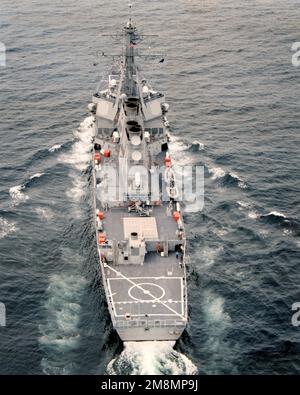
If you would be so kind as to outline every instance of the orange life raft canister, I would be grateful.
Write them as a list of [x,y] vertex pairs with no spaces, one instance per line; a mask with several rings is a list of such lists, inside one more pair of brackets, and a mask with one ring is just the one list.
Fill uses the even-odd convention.
[[170,167],[171,165],[171,158],[170,157],[166,157],[165,159],[165,163],[166,167]]
[[100,235],[99,233],[99,236],[98,240],[99,244],[104,244],[106,240],[106,238],[105,234],[101,233]]
[[180,213],[178,211],[174,211],[173,216],[174,220],[177,222],[180,218]]

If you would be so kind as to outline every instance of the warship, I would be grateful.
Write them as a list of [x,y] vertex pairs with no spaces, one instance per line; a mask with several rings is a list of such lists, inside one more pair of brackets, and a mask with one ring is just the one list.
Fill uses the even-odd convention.
[[167,117],[169,106],[166,102],[164,94],[154,89],[145,78],[136,62],[136,58],[140,55],[136,46],[143,40],[130,16],[128,21],[120,34],[124,40],[122,52],[117,56],[110,73],[101,80],[94,93],[89,108],[94,118],[95,135],[93,142],[93,166],[94,214],[99,262],[107,303],[113,326],[123,342],[136,341],[176,341],[181,335],[187,323],[186,241],[179,190],[176,181],[173,159],[169,150],[170,126]]

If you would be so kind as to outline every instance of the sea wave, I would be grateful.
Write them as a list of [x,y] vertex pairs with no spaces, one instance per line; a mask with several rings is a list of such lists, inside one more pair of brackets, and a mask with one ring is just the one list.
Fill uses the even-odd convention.
[[[224,355],[228,355],[231,351],[231,345],[225,340],[228,332],[232,326],[232,320],[230,315],[226,308],[226,302],[225,298],[209,288],[203,291],[201,301],[202,301],[203,315],[203,320],[202,327],[205,333],[205,336],[203,340],[203,346],[205,349],[210,351],[206,359],[206,363],[203,367],[203,370],[208,374],[216,374],[219,370],[219,364]],[[229,367],[232,363],[230,360],[226,362],[226,368],[234,372],[234,366]]]
[[233,172],[227,171],[220,167],[210,167],[212,168],[208,168],[208,172],[211,174],[211,178],[214,180],[219,180],[223,186],[236,186],[242,189],[244,189],[249,188],[247,184],[240,176]]
[[222,168],[218,167],[211,167],[213,168],[209,168],[209,173],[211,174],[211,178],[214,180],[219,179],[225,176],[226,172]]
[[205,149],[205,145],[201,142],[197,140],[195,140],[195,142],[194,140],[189,148],[189,151],[194,152],[203,151]]
[[39,173],[37,173],[31,176],[30,175],[30,180],[31,180],[42,177],[45,173],[43,172]]
[[14,186],[9,189],[9,193],[11,197],[12,201],[11,205],[14,207],[24,202],[29,199],[29,196],[24,193],[24,190],[29,187],[33,181],[40,178],[46,173],[42,172],[40,172],[34,174],[27,179],[24,183]]
[[240,209],[245,208],[250,208],[252,207],[252,203],[250,202],[241,201],[237,201],[237,204],[241,207],[239,207]]
[[[201,268],[205,268],[206,269],[212,266],[215,262],[216,257],[223,251],[223,246],[219,246],[221,247],[215,248],[206,247],[202,250],[201,257],[201,265],[200,263]],[[225,234],[227,233],[223,233],[223,235]]]
[[275,217],[282,218],[286,219],[287,218],[286,215],[283,214],[283,213],[275,211],[272,211],[267,214],[261,216],[266,217],[270,217],[277,218]]
[[229,325],[231,321],[230,315],[225,310],[225,299],[221,296],[217,295],[213,292],[209,290],[204,291],[204,312],[208,322],[212,324],[218,324],[219,328],[223,329]]
[[247,188],[247,184],[243,181],[241,177],[235,173],[231,172],[227,174],[229,175],[228,176],[232,178],[233,180],[237,182],[238,186],[243,189],[246,189]]
[[197,368],[189,358],[173,349],[175,342],[169,341],[146,341],[142,342],[125,342],[123,352],[109,363],[107,369],[108,374],[115,375],[121,374],[140,375],[193,375],[197,374]]
[[[86,117],[78,129],[75,133],[75,141],[70,151],[61,155],[59,160],[71,166],[69,176],[72,181],[72,185],[66,192],[66,196],[73,201],[78,202],[83,198],[88,181],[86,177],[83,173],[88,167],[92,159],[91,152],[93,138],[95,134],[95,116]],[[78,212],[76,215],[79,217],[82,214]]]
[[[50,277],[49,284],[46,292],[48,297],[44,307],[47,318],[44,324],[39,325],[40,335],[38,340],[40,345],[46,353],[46,357],[43,362],[44,366],[50,366],[54,369],[57,369],[57,362],[63,354],[66,357],[65,353],[69,353],[77,347],[81,336],[79,327],[81,308],[81,299],[83,290],[86,285],[86,281],[84,277],[79,274],[71,273],[65,273],[61,274],[55,274]],[[49,373],[48,369],[44,368],[44,373]],[[66,358],[66,364],[71,362]]]
[[68,190],[66,192],[67,197],[72,200],[77,202],[81,200],[85,194],[85,192],[86,180],[85,180],[81,178],[77,175],[77,177],[74,173],[74,175],[71,175],[72,181],[72,187]]
[[280,212],[276,211],[275,211],[268,212],[270,213],[260,215],[260,219],[265,222],[269,224],[289,226],[293,224],[293,219],[289,218],[284,214]]
[[28,197],[23,191],[25,189],[25,185],[23,184],[21,184],[10,188],[9,191],[12,201],[12,206],[16,206],[23,202],[24,202],[29,199],[29,195]]
[[81,123],[79,128],[74,132],[75,140],[70,152],[65,153],[60,156],[59,160],[64,163],[71,165],[76,169],[80,171],[86,170],[91,159],[92,140],[95,134],[95,128],[94,124],[95,118],[94,116],[89,116]]
[[237,202],[239,210],[247,209],[249,210],[247,215],[248,217],[249,218],[254,220],[258,219],[260,215],[259,214],[254,208],[254,206],[252,202],[238,201]]
[[16,222],[10,222],[6,219],[2,217],[0,217],[0,239],[4,238],[10,234],[15,233],[18,229],[15,223]]
[[35,210],[35,211],[42,220],[50,221],[54,216],[54,215],[51,209],[49,208],[37,207]]
[[171,135],[170,138],[169,147],[171,151],[176,152],[181,152],[187,150],[189,147],[190,146],[181,139],[173,135]]
[[51,148],[50,147],[48,151],[50,152],[54,152],[59,150],[62,146],[62,144],[57,144],[53,145]]
[[270,225],[276,225],[290,231],[289,234],[292,235],[299,236],[300,234],[300,221],[296,218],[290,217],[286,215],[281,212],[275,211],[271,211],[270,213],[264,214],[260,216],[260,220]]
[[255,211],[251,211],[248,213],[248,217],[251,219],[255,219],[254,220],[258,218],[259,218],[259,214]]

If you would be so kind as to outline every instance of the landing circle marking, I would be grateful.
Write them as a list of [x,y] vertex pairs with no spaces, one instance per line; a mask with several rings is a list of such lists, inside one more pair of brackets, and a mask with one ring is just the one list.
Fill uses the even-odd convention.
[[[128,295],[133,299],[139,301],[146,301],[151,300],[154,298],[153,297],[158,300],[162,299],[164,297],[165,293],[165,292],[164,288],[154,283],[140,283],[133,285],[128,291]],[[139,293],[142,297],[142,295],[150,295],[150,300],[149,298],[145,299],[143,299],[140,297],[138,297]],[[145,289],[141,289],[138,287],[141,287]],[[133,294],[134,292],[136,295],[135,297]],[[148,285],[148,290],[147,288]]]

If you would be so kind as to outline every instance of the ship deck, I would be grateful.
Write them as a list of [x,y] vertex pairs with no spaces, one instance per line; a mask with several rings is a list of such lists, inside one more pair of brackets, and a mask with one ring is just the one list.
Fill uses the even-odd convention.
[[144,317],[161,319],[164,318],[172,318],[180,320],[184,319],[184,273],[179,260],[173,252],[166,257],[162,257],[156,252],[149,252],[143,265],[116,265],[105,267],[106,277],[111,304],[116,320],[132,319]]
[[163,256],[155,251],[147,251],[144,264],[105,264],[105,278],[107,286],[108,298],[114,318],[118,322],[127,322],[131,323],[136,320],[152,320],[156,322],[168,319],[172,319],[178,322],[184,322],[186,313],[185,304],[185,289],[186,291],[184,268],[174,250],[174,245],[180,242],[176,233],[177,225],[172,216],[167,216],[167,204],[155,206],[149,217],[142,217],[134,212],[129,213],[127,207],[112,207],[104,213],[103,226],[108,240],[121,241],[127,239],[132,229],[139,233],[143,233],[146,239],[155,244],[156,240],[162,242],[166,240],[171,241],[173,250],[169,250],[168,256]]
[[[111,208],[110,210],[104,213],[103,225],[108,239],[113,240],[124,240],[124,233],[123,218],[139,218],[136,213],[129,213],[127,209],[123,208]],[[155,218],[157,227],[158,234],[158,238],[162,240],[166,237],[170,240],[176,240],[177,238],[176,233],[177,227],[176,223],[172,217],[166,215],[166,206],[155,206],[153,212],[149,218]]]

